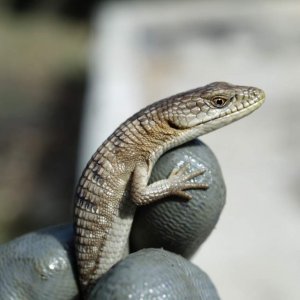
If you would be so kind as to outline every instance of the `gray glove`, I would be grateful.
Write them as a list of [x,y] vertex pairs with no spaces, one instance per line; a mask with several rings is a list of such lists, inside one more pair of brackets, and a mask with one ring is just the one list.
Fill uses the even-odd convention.
[[[209,190],[197,190],[189,191],[194,198],[187,202],[175,197],[167,199],[155,204],[139,208],[135,217],[131,234],[131,246],[134,251],[144,248],[161,247],[189,258],[209,235],[217,222],[225,202],[225,186],[218,163],[212,152],[200,141],[196,140],[168,152],[160,158],[153,171],[151,181],[155,181],[161,178],[166,178],[175,165],[185,162],[189,162],[191,171],[196,168],[202,167],[207,170],[198,180],[209,184]],[[72,225],[62,225],[27,234],[0,247],[0,299],[39,299],[53,299],[60,300],[77,299],[78,293],[78,287],[76,281],[76,271],[73,247],[73,230]],[[154,249],[147,249],[133,253],[117,264],[100,279],[88,299],[198,299],[213,300],[220,299],[211,281],[205,273],[184,258],[164,250]]]

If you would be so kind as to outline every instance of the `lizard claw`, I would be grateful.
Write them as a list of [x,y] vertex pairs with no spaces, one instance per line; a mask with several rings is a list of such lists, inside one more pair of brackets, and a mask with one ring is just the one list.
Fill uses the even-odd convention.
[[204,169],[197,169],[197,170],[190,172],[192,173],[187,173],[185,176],[186,180],[189,180],[204,174],[207,171]]
[[190,167],[190,164],[186,162],[182,165],[174,167],[169,176],[169,178],[173,177],[174,176],[180,176],[188,171]]
[[175,195],[180,197],[187,201],[191,200],[192,198],[192,196],[188,193],[184,191],[178,190],[180,191],[177,191],[174,193]]

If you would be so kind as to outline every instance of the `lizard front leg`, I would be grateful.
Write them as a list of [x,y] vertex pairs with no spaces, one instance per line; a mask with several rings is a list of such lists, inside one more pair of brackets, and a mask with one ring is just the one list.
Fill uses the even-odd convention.
[[140,164],[135,167],[132,178],[131,187],[131,195],[133,202],[137,205],[146,205],[154,202],[168,196],[179,196],[187,200],[189,200],[193,197],[184,190],[191,189],[207,189],[208,185],[204,183],[192,182],[190,180],[202,174],[206,171],[202,169],[190,172],[189,171],[189,164],[187,163],[179,167],[175,167],[170,174],[168,179],[160,180],[149,185],[148,184],[151,172],[146,164]]

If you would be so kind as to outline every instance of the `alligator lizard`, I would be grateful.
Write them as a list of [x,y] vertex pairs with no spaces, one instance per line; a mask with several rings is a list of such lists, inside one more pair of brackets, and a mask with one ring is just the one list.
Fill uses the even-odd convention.
[[173,170],[168,178],[148,185],[148,181],[153,167],[158,158],[168,150],[204,134],[226,125],[247,115],[259,107],[263,103],[265,96],[263,91],[254,87],[232,85],[224,82],[215,82],[208,85],[175,95],[157,102],[153,103],[134,115],[118,127],[97,150],[88,163],[79,181],[76,194],[74,219],[76,232],[75,244],[80,284],[84,294],[94,285],[95,281],[123,257],[128,246],[128,238],[136,206],[150,204],[167,196],[174,195],[180,196],[188,201],[191,197],[185,190],[189,189],[205,189],[209,187],[205,184],[197,183],[192,179],[202,174],[203,170],[189,172],[187,164]]

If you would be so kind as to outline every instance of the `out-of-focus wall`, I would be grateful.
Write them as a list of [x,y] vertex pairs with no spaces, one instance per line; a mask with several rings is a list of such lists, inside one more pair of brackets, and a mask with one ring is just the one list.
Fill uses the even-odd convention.
[[300,5],[296,2],[236,1],[182,2],[127,3],[108,5],[102,9],[95,21],[91,55],[89,88],[82,140],[80,169],[94,150],[124,119],[146,104],[172,94],[219,80],[240,84],[259,86],[265,90],[268,99],[262,108],[247,118],[202,138],[216,154],[222,167],[228,191],[227,204],[217,228],[193,260],[209,274],[218,288],[222,299],[256,299],[297,300],[300,294],[300,244],[299,240],[300,224],[299,180],[300,154],[299,132],[300,128],[299,80],[300,76]]
[[[77,144],[85,85],[86,63],[89,24],[83,21],[79,22],[61,15],[53,10],[49,12],[38,8],[34,10],[29,7],[21,9],[18,5],[10,5],[6,0],[6,6],[1,3],[0,10],[0,163],[1,167],[0,178],[0,243],[23,233],[49,225],[71,221],[71,212],[74,182],[74,168],[77,155]],[[15,4],[19,1],[10,1],[10,4]]]

